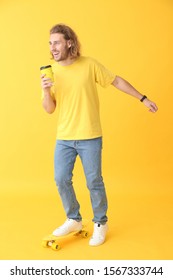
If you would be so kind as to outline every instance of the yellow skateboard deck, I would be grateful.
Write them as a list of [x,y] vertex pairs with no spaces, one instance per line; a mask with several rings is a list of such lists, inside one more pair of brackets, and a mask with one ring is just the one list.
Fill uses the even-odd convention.
[[68,234],[60,236],[56,236],[51,234],[43,238],[42,242],[42,246],[45,248],[50,248],[57,251],[57,250],[61,249],[61,247],[59,243],[59,240],[69,238],[71,236],[80,236],[84,238],[87,238],[88,236],[88,231],[84,230],[84,229],[86,226],[86,224],[84,224],[82,229],[77,231],[74,231]]

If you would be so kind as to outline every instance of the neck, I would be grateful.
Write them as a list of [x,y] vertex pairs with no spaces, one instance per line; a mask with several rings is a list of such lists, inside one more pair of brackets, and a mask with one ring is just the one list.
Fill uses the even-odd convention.
[[59,61],[57,62],[62,66],[67,66],[74,63],[74,60],[75,62],[77,58],[73,58],[69,57],[67,59]]

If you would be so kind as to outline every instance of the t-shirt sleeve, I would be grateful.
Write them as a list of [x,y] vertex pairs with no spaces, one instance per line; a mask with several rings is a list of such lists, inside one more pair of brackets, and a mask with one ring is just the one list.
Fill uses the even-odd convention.
[[108,86],[113,82],[115,78],[115,74],[110,71],[101,64],[99,62],[95,61],[94,60],[95,76],[96,83],[97,83],[103,87],[107,87]]

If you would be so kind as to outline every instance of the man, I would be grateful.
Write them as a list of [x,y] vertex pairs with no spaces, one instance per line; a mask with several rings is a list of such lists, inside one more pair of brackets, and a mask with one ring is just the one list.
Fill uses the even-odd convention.
[[94,229],[93,234],[89,242],[90,246],[97,246],[102,244],[105,240],[108,228],[107,223],[107,200],[105,188],[102,176],[101,167],[102,133],[99,112],[99,102],[96,84],[100,84],[103,88],[111,84],[118,89],[140,100],[153,113],[157,111],[156,104],[140,93],[131,85],[126,81],[120,77],[115,75],[94,59],[86,57],[80,56],[80,45],[77,37],[74,31],[69,27],[63,24],[57,24],[50,31],[50,51],[55,62],[52,66],[54,77],[54,83],[44,75],[41,76],[41,84],[43,91],[43,106],[47,113],[53,113],[57,107],[58,113],[57,140],[56,143],[54,163],[55,169],[55,179],[62,201],[67,218],[64,224],[53,231],[53,235],[60,236],[82,228],[82,218],[80,212],[80,206],[75,194],[72,183],[72,173],[77,155],[79,155],[83,166],[91,201],[94,216],[93,220],[94,224]]

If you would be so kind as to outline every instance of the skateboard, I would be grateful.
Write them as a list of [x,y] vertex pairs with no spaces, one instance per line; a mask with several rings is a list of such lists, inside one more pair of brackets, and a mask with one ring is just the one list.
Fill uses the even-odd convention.
[[51,234],[43,238],[42,242],[42,246],[45,248],[50,248],[56,251],[60,250],[61,249],[61,245],[59,243],[60,240],[63,239],[70,238],[68,237],[75,236],[80,236],[84,238],[87,238],[88,236],[88,231],[87,231],[83,229],[87,226],[85,225],[82,226],[84,227],[80,230],[71,232],[71,233],[61,236],[56,236]]

